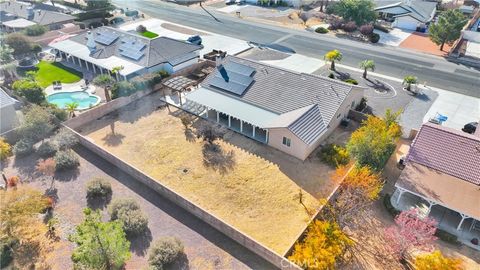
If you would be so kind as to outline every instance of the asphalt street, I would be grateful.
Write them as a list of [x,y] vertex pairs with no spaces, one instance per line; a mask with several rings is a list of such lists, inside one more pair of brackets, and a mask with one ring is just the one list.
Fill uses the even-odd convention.
[[357,67],[362,60],[371,59],[376,62],[376,72],[402,79],[406,75],[416,75],[421,83],[427,82],[427,85],[467,95],[480,98],[480,70],[451,62],[444,58],[415,52],[401,48],[381,45],[373,45],[314,33],[250,21],[218,12],[213,9],[208,9],[217,19],[212,18],[208,13],[199,8],[191,8],[155,0],[112,0],[119,7],[137,9],[152,17],[219,34],[249,41],[266,44],[276,43],[293,49],[300,54],[321,59],[326,52],[336,48],[343,53],[342,64],[350,66]]

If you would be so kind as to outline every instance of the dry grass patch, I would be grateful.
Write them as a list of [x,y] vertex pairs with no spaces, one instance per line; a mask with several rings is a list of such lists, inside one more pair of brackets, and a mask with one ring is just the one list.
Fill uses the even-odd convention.
[[[260,144],[230,131],[225,134],[224,139],[215,141],[226,154],[233,150],[233,165],[224,172],[214,168],[208,167],[204,164],[202,151],[205,142],[187,135],[200,125],[211,124],[201,119],[196,120],[189,131],[184,129],[177,111],[170,112],[166,109],[158,109],[150,113],[143,110],[147,102],[155,99],[148,97],[137,102],[137,106],[143,106],[138,110],[128,109],[126,113],[121,112],[113,117],[105,117],[82,129],[85,134],[107,150],[140,169],[149,175],[250,236],[281,254],[285,252],[305,226],[314,210],[319,206],[316,198],[299,186],[315,187],[325,197],[334,187],[328,179],[328,168],[317,161],[302,162],[287,156],[282,162],[277,160],[286,155],[265,145]],[[327,171],[312,178],[309,169],[313,172],[318,172],[319,168]],[[298,202],[301,189],[304,204],[310,213]],[[132,121],[131,113],[139,112],[142,116]],[[292,168],[282,168],[278,164],[287,164]],[[309,179],[312,183],[307,183],[300,175]],[[115,136],[111,132],[114,121]],[[292,179],[295,174],[299,175],[298,179]],[[117,138],[111,143],[111,137]]]

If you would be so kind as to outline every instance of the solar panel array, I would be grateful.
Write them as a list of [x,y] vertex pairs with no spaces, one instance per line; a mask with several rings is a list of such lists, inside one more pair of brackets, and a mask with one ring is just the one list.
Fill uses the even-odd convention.
[[112,44],[119,36],[117,33],[111,32],[97,32],[95,36],[95,41],[101,44],[108,46]]
[[142,57],[144,56],[144,52],[142,50],[147,46],[143,42],[139,42],[134,40],[123,40],[122,43],[119,48],[120,54],[126,57],[133,59],[137,61]]
[[216,71],[214,77],[210,81],[210,85],[212,86],[237,95],[242,95],[251,84],[254,81],[252,76],[256,69],[242,64],[231,62],[229,62],[224,65],[220,66]]

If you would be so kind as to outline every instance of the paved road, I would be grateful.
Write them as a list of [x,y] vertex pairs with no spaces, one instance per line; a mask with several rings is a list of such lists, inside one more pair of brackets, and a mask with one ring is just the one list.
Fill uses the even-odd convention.
[[210,12],[219,20],[214,19],[200,8],[190,8],[155,0],[113,0],[114,3],[121,7],[128,7],[137,9],[153,17],[196,28],[232,37],[260,43],[276,43],[293,48],[298,53],[313,57],[322,58],[327,51],[338,48],[344,55],[342,63],[349,66],[358,67],[358,63],[365,59],[371,59],[375,61],[378,73],[401,78],[407,75],[416,75],[421,83],[426,81],[428,85],[480,98],[480,70],[450,62],[443,58],[414,52],[401,48],[378,45],[373,45],[327,36],[321,36],[317,34],[249,21],[220,13],[209,8]]

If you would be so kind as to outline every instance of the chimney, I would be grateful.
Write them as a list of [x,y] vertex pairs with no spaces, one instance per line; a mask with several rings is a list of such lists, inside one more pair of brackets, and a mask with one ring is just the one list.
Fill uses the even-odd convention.
[[26,9],[27,13],[27,19],[29,20],[33,20],[34,16],[34,12],[33,7],[29,7]]
[[94,53],[96,50],[96,45],[94,39],[93,33],[90,31],[88,31],[87,34],[87,44],[86,44],[91,53]]
[[222,65],[223,59],[223,58],[220,53],[217,53],[215,57],[215,64],[217,65],[215,65],[217,68]]

